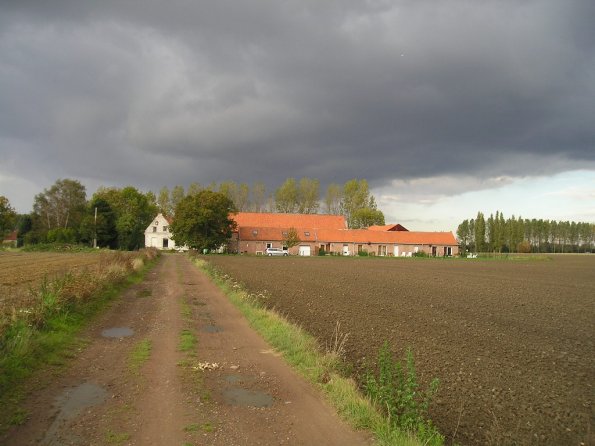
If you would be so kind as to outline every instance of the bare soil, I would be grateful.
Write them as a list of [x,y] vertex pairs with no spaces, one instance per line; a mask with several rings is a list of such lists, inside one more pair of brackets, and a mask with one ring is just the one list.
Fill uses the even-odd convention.
[[[202,445],[287,444],[292,445],[325,444],[369,444],[369,436],[353,431],[338,418],[315,390],[294,373],[249,326],[227,299],[184,255],[165,255],[143,283],[132,287],[83,333],[86,344],[67,365],[61,368],[49,367],[32,380],[30,394],[25,405],[29,415],[26,423],[10,430],[0,444],[13,445]],[[140,368],[134,367],[133,352],[146,340],[152,345],[150,357]],[[198,344],[190,350],[180,351],[180,340],[183,332],[193,334]]]
[[594,380],[595,376],[595,255],[556,256],[544,261],[512,261],[322,258],[277,258],[212,256],[207,259],[255,293],[265,293],[266,302],[317,337],[323,345],[330,340],[337,320],[348,334],[348,358],[358,375],[372,364],[383,342],[389,341],[395,353],[402,357],[406,348],[412,347],[421,381],[427,383],[434,377],[440,378],[440,388],[431,410],[431,418],[449,440],[465,445],[504,444],[568,445],[595,444]]

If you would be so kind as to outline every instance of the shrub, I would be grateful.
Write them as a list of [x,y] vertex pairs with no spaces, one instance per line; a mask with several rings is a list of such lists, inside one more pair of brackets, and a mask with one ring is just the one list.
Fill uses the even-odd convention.
[[420,391],[414,363],[413,354],[410,349],[407,350],[405,365],[394,358],[390,350],[388,342],[385,342],[378,354],[377,373],[368,371],[365,378],[364,387],[369,396],[379,409],[385,411],[391,423],[396,427],[416,434],[424,444],[442,444],[444,439],[426,416],[432,396],[436,393],[439,383],[438,379],[433,379],[426,391]]
[[326,254],[326,253],[325,249],[321,247],[320,249],[319,247],[318,254],[320,256],[325,256]]
[[368,251],[364,250],[360,250],[362,251],[358,251],[358,256],[363,257],[369,256],[369,255]]

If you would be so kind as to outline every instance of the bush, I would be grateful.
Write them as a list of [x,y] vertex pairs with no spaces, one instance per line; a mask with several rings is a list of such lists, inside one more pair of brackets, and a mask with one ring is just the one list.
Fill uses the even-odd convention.
[[436,378],[432,380],[428,388],[420,392],[412,352],[408,349],[406,355],[406,361],[404,365],[392,356],[388,342],[385,342],[378,355],[377,373],[369,371],[366,375],[364,385],[366,392],[379,409],[384,411],[392,424],[396,427],[416,434],[424,444],[443,444],[444,439],[426,416],[432,396],[436,393],[439,382]]
[[320,249],[319,247],[318,254],[320,256],[325,256],[326,254],[326,253],[325,249],[321,247]]
[[369,255],[368,251],[364,250],[360,250],[362,251],[358,251],[358,256],[363,257],[369,256]]
[[430,257],[430,255],[423,251],[413,252],[412,255],[413,257],[426,258]]

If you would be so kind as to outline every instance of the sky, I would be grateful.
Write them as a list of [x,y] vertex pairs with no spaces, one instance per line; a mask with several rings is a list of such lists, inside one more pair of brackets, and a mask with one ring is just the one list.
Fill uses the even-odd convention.
[[470,0],[270,1],[106,0],[99,2],[75,0],[0,1],[0,193],[20,212],[30,212],[34,196],[62,177],[81,180],[90,196],[99,186],[132,186],[157,192],[164,186],[227,181],[246,182],[264,181],[271,192],[288,177],[320,179],[322,195],[328,183],[342,183],[353,178],[366,178],[388,222],[400,223],[413,230],[455,230],[458,223],[481,212],[539,218],[595,222],[595,2],[587,0],[505,0],[476,2]]

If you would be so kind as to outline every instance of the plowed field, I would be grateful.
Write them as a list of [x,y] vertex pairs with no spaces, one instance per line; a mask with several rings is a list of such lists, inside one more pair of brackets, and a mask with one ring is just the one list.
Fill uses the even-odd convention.
[[75,272],[89,267],[98,265],[104,259],[104,255],[97,253],[64,253],[42,252],[36,253],[14,252],[7,252],[5,253],[0,253],[0,288],[25,288],[37,284],[45,277],[49,278],[63,274],[67,272]]
[[330,258],[277,258],[218,256],[207,257],[210,262],[245,285],[252,292],[266,292],[268,304],[319,338],[323,344],[330,339],[337,320],[344,331],[350,333],[347,347],[349,360],[359,372],[365,363],[373,359],[382,343],[388,340],[400,356],[407,347],[412,347],[421,381],[427,383],[433,377],[440,378],[440,388],[430,412],[434,422],[449,439],[464,445],[495,444],[537,444],[564,445],[595,444],[594,386],[595,382],[595,256],[558,256],[549,261],[500,261]]

